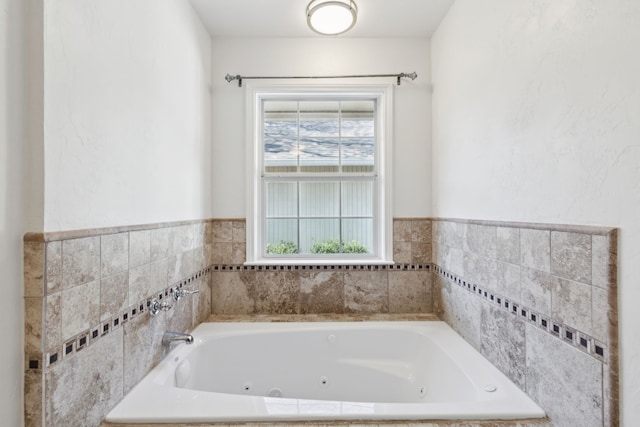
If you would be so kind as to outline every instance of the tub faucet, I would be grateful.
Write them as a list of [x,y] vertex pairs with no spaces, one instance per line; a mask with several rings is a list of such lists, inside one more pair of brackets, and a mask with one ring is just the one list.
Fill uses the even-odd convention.
[[162,345],[168,348],[174,343],[184,342],[187,344],[192,344],[194,340],[192,335],[178,332],[166,331],[163,336],[162,341]]

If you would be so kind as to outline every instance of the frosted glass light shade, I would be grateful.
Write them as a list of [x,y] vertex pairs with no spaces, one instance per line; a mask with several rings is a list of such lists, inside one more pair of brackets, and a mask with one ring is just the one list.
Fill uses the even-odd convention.
[[357,18],[357,6],[353,0],[312,0],[307,7],[307,22],[310,28],[315,32],[322,35],[336,35],[344,33],[354,26]]

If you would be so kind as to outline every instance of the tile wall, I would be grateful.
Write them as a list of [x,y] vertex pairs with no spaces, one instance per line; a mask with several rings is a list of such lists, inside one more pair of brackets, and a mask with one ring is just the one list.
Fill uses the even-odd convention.
[[433,221],[434,303],[435,314],[446,321],[544,408],[556,427],[605,427],[618,425],[616,247],[616,230],[609,228],[485,222],[437,219]]
[[431,252],[431,221],[423,218],[411,219],[398,219],[394,221],[394,259],[396,264],[392,266],[270,266],[266,267],[244,266],[245,256],[245,222],[241,220],[214,220],[212,226],[214,247],[212,273],[212,314],[225,315],[269,314],[356,313],[432,313]]
[[[25,277],[25,426],[97,426],[105,415],[165,354],[161,344],[162,335],[166,330],[187,331],[211,315],[210,285],[212,256],[211,221],[193,222],[45,234],[29,234],[25,236],[24,249]],[[171,304],[172,308],[153,317],[148,313],[148,302],[153,296]],[[174,302],[171,293],[176,288],[197,289],[201,292]]]
[[[616,233],[613,229],[417,218],[394,219],[394,266],[243,266],[246,250],[245,221],[238,218],[25,236],[25,410],[27,426],[58,425],[98,425],[110,408],[164,356],[160,341],[164,330],[187,331],[210,316],[317,314],[437,313],[549,412],[555,426],[618,426],[617,408]],[[181,300],[170,310],[151,318],[146,307],[152,296],[171,301],[171,290],[177,287],[196,288],[201,292]]]

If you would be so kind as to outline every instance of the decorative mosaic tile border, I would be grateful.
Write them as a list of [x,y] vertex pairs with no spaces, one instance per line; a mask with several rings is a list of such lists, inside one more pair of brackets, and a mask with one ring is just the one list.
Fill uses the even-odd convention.
[[83,350],[111,332],[116,330],[131,320],[145,313],[150,305],[152,299],[156,298],[162,300],[171,297],[174,292],[211,273],[213,267],[207,267],[168,287],[163,290],[135,303],[119,313],[118,315],[74,336],[55,346],[60,350],[52,353],[34,354],[28,355],[26,363],[27,370],[38,370],[43,368],[47,368]]
[[549,316],[544,315],[530,308],[479,285],[466,280],[434,264],[432,270],[442,278],[451,282],[459,286],[477,297],[487,301],[521,319],[536,326],[545,331],[559,340],[568,344],[600,361],[606,363],[607,350],[605,344],[584,333],[558,321]]
[[311,270],[316,271],[333,270],[331,271],[339,270],[354,271],[358,270],[373,271],[417,271],[419,270],[428,271],[433,268],[432,264],[404,264],[382,265],[246,265],[224,264],[210,266],[213,271],[239,271],[243,272],[260,271],[307,271]]

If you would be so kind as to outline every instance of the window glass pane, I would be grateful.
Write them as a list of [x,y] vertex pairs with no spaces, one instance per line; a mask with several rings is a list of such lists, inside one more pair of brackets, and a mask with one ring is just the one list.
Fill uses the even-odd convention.
[[297,125],[298,103],[295,101],[264,101],[264,137],[282,137],[297,138]]
[[345,101],[341,103],[341,111],[342,115],[341,126],[341,133],[342,137],[374,137],[375,133],[374,108],[374,101],[362,100],[364,101]]
[[331,101],[315,101],[311,102],[299,102],[300,114],[300,137],[337,137],[339,134],[339,102]]
[[296,139],[280,138],[268,138],[264,137],[264,171],[269,173],[284,172],[297,172],[298,154],[298,144]]
[[373,217],[373,182],[342,182],[342,217]]
[[335,217],[339,216],[339,182],[300,182],[300,217]]
[[301,172],[310,173],[338,173],[340,147],[339,134],[339,102],[331,102],[300,102],[300,134],[299,149]]
[[348,253],[373,253],[373,220],[369,218],[367,219],[342,219],[343,241],[343,252]]
[[324,253],[328,254],[333,253],[337,253],[337,244],[339,236],[339,219],[300,219],[300,239],[301,253],[311,254],[312,253],[320,254]]
[[266,201],[266,218],[289,217],[297,217],[298,213],[298,203],[297,182],[267,182]]
[[340,147],[339,140],[334,138],[301,138],[300,143],[300,171],[308,173],[337,173],[339,170],[339,157]]
[[343,172],[347,173],[366,172],[374,172],[374,138],[346,138],[342,140],[342,156]]
[[297,219],[266,219],[266,245],[265,250],[267,254],[277,254],[281,255],[298,253],[299,251],[297,244],[298,240],[298,223]]

